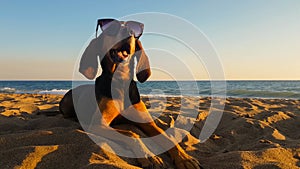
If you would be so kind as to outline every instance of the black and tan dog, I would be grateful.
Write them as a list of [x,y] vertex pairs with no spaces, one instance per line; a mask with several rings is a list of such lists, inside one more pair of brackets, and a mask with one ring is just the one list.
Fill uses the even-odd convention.
[[[154,123],[145,105],[141,99],[135,81],[133,80],[134,72],[135,56],[137,61],[136,68],[136,76],[139,82],[145,82],[149,77],[151,73],[148,58],[144,51],[139,38],[142,34],[143,30],[143,24],[133,21],[124,22],[111,19],[99,19],[97,27],[100,25],[103,32],[97,37],[91,41],[82,56],[80,64],[80,71],[87,79],[94,79],[98,69],[98,56],[101,60],[102,74],[96,80],[94,88],[89,85],[81,86],[69,91],[64,97],[60,103],[60,110],[66,118],[77,118],[75,111],[77,103],[86,104],[84,109],[91,109],[91,112],[96,108],[92,106],[86,106],[89,101],[84,97],[94,95],[102,116],[99,120],[92,113],[86,113],[83,117],[77,117],[81,119],[87,119],[86,122],[97,121],[94,125],[96,131],[100,127],[102,131],[108,130],[109,126],[116,122],[120,121],[125,118],[133,124],[140,128],[147,136],[151,136],[162,135],[162,140],[155,140],[161,147],[172,144],[175,146],[168,151],[177,168],[182,169],[189,169],[200,168],[199,162],[190,156],[174,141],[165,134],[165,132]],[[147,159],[139,159],[143,167],[161,168],[165,167],[164,162],[158,157],[154,156]],[[115,129],[119,132],[128,136],[138,138],[139,136],[128,130],[122,129]],[[110,132],[101,132],[101,136],[112,138],[118,141],[125,142],[120,138],[116,137]],[[142,146],[144,150],[146,146]],[[100,126],[95,127],[95,124]],[[133,152],[138,154],[140,152]]]

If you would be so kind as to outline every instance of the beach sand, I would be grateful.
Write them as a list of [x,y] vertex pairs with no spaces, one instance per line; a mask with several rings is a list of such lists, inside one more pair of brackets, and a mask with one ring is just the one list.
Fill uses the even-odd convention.
[[[193,99],[174,97],[162,98],[154,97],[152,98],[143,98],[152,115],[159,117],[156,121],[158,125],[165,129],[169,127],[176,128],[196,121],[194,126],[181,144],[188,153],[198,159],[204,168],[219,169],[241,168],[250,169],[271,168],[269,169],[280,168],[295,169],[300,167],[300,100],[239,98],[227,98],[224,112],[221,121],[213,135],[202,144],[197,139],[207,117],[211,103],[211,99],[207,97]],[[58,104],[62,96],[58,95],[18,94],[0,94],[0,169],[56,168],[140,168],[137,159],[121,157],[107,151],[108,146],[104,149],[93,142],[81,128],[79,124],[70,120],[64,119],[58,110]],[[197,115],[195,119],[185,120],[177,118],[180,111],[183,116],[192,117],[189,113],[196,108]],[[174,167],[169,157],[166,153],[159,155],[170,167]],[[185,132],[177,129],[178,135]],[[215,111],[223,111],[216,108]]]

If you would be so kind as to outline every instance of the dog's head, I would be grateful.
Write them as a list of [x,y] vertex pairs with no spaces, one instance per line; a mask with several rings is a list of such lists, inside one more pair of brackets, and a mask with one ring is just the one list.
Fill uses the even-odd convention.
[[[137,58],[136,70],[137,74],[137,78],[141,83],[147,80],[151,73],[150,68],[148,57],[147,57],[139,39],[142,34],[143,30],[143,24],[138,22],[132,21],[126,21],[128,22],[113,20],[115,19],[99,19],[96,30],[96,38],[92,40],[84,52],[81,59],[79,71],[88,79],[94,79],[97,73],[98,65],[97,57],[100,56],[103,71],[108,71],[113,74],[118,64],[122,63],[127,62],[135,57]],[[97,38],[98,27],[101,26],[102,32]]]

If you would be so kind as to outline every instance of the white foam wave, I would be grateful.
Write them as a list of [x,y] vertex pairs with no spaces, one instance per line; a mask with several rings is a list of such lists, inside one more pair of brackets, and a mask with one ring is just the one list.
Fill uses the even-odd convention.
[[15,93],[16,91],[16,89],[14,88],[6,87],[2,87],[4,88],[0,88],[0,92],[3,93]]
[[197,98],[206,97],[204,96],[191,96],[179,95],[175,95],[167,94],[169,95],[159,94],[141,94],[142,97],[149,97],[153,98],[157,97],[160,98],[175,97],[184,97]]
[[68,92],[68,90],[62,89],[53,89],[51,90],[43,90],[38,92],[38,94],[56,94],[63,95]]

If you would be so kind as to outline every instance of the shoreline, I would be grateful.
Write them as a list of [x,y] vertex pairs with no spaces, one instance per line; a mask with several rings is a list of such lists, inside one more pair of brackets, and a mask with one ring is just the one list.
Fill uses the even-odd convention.
[[[222,98],[223,99],[251,99],[274,100],[291,100],[300,101],[300,98],[287,98],[269,97],[248,97],[230,96],[226,96],[222,97],[218,96],[214,96],[214,98],[218,99]],[[202,95],[198,96],[184,95],[153,95],[155,94],[150,95],[140,94],[141,99],[142,98],[148,98],[146,97],[154,98],[152,97],[161,98],[173,98],[171,97],[178,98],[196,98],[200,99],[207,98],[213,98],[210,96]],[[49,95],[64,96],[65,93],[62,94],[58,93],[21,93],[1,93],[0,91],[0,95]]]

